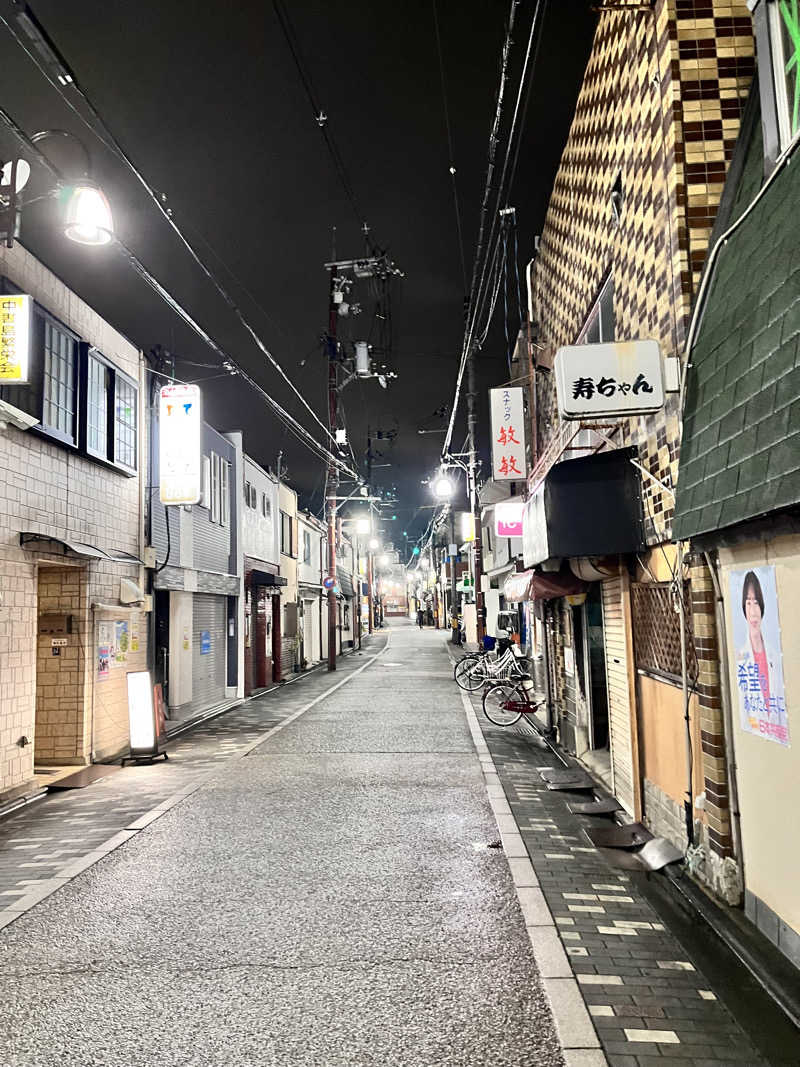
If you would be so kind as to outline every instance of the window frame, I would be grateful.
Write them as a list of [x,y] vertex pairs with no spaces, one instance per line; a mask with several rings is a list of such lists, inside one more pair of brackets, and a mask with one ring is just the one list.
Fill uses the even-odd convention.
[[765,162],[767,174],[771,172],[777,159],[800,138],[800,122],[793,134],[791,128],[791,107],[786,93],[785,76],[786,61],[782,31],[782,20],[778,0],[748,0],[754,21]]
[[[34,330],[36,334],[37,354],[41,359],[39,370],[41,382],[40,398],[39,431],[48,437],[76,450],[80,447],[81,409],[80,366],[80,340],[76,334],[34,301]],[[72,343],[72,378],[73,386],[72,435],[66,434],[59,428],[45,421],[46,391],[46,350],[45,339],[48,326],[67,337]]]
[[209,518],[210,522],[218,525],[220,521],[220,497],[221,489],[220,456],[216,452],[210,451],[210,485]]
[[307,565],[311,565],[311,551],[312,543],[310,530],[303,529],[303,549],[302,562]]
[[[281,523],[280,546],[281,553],[292,558],[296,558],[296,554],[294,550],[293,523],[291,515],[280,509]],[[284,535],[288,532],[288,538]],[[286,545],[288,539],[288,549]]]
[[[80,419],[80,450],[90,458],[130,476],[135,476],[138,470],[140,449],[139,444],[140,425],[139,408],[139,385],[133,378],[118,367],[97,348],[85,342],[80,342],[80,384],[81,390]],[[109,376],[106,392],[106,443],[105,452],[93,447],[89,440],[90,369],[90,361],[105,368]],[[118,387],[121,382],[133,390],[134,430],[134,466],[118,458],[117,409]]]
[[[578,345],[594,343],[610,343],[616,340],[616,311],[614,298],[615,294],[613,272],[609,272],[604,278],[598,294],[589,311],[575,343]],[[605,317],[604,306],[610,297],[611,303],[611,336],[604,336]],[[598,335],[598,340],[590,342],[587,338],[595,323],[599,324]],[[605,312],[609,312],[607,306]]]
[[[112,411],[111,416],[111,429],[110,438],[113,458],[112,462],[115,467],[129,474],[136,474],[139,466],[139,435],[140,431],[139,394],[138,383],[129,375],[114,365],[110,364],[113,378],[111,394]],[[118,387],[121,382],[133,390],[134,432],[134,465],[129,464],[119,456],[119,445],[117,437],[118,420],[117,415]]]

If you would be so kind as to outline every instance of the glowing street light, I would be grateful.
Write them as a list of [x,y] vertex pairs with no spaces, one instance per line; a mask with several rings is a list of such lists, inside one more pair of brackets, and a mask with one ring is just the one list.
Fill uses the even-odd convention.
[[383,553],[379,558],[378,562],[381,567],[387,566],[389,561],[387,555]]
[[433,489],[436,497],[443,500],[448,499],[453,495],[454,489],[452,481],[445,475],[439,475],[434,482]]
[[369,540],[368,546],[370,550],[374,551],[380,548],[380,542],[378,538],[374,537]]
[[366,534],[370,532],[371,528],[371,523],[369,517],[362,517],[357,519],[356,526],[356,530],[358,534]]
[[70,240],[84,245],[101,246],[110,243],[114,236],[113,221],[110,205],[104,193],[95,183],[88,179],[82,179],[67,189],[69,193],[64,220],[64,233]]

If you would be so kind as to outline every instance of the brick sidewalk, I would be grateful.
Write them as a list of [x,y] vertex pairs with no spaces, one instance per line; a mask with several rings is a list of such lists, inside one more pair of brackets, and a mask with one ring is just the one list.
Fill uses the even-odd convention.
[[565,952],[595,1026],[603,1050],[611,1067],[652,1067],[669,1062],[677,1067],[721,1067],[741,1063],[759,1067],[765,1063],[678,941],[636,887],[636,877],[611,866],[583,832],[599,820],[571,814],[566,805],[584,796],[548,790],[539,771],[563,766],[549,750],[532,742],[535,734],[527,724],[506,729],[493,726],[483,715],[479,693],[471,702],[546,903],[555,922]]
[[[199,787],[219,766],[247,750],[262,734],[286,721],[296,711],[364,663],[364,656],[349,654],[338,661],[334,677],[322,668],[243,704],[184,733],[166,745],[170,760],[128,766],[84,789],[54,792],[0,820],[0,929],[135,834],[159,810],[163,812]],[[374,653],[384,647],[386,634],[378,634],[364,640],[364,653]]]

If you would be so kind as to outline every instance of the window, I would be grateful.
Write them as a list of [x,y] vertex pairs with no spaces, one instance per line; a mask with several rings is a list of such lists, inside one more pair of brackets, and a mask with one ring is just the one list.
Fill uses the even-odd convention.
[[44,323],[44,365],[42,425],[65,441],[74,443],[76,435],[77,386],[76,360],[77,346],[75,338],[47,318]]
[[113,459],[117,463],[132,470],[136,470],[137,460],[137,395],[138,391],[135,385],[116,371],[114,375],[115,410]]
[[303,533],[303,562],[307,564],[311,564],[311,538],[310,531],[304,530]]
[[800,132],[800,5],[797,0],[750,0],[750,6],[753,11],[759,69],[759,82],[765,154],[772,163]]
[[211,522],[217,524],[220,520],[220,458],[218,454],[212,452],[210,456],[211,478],[211,484],[209,516]]
[[608,342],[615,340],[615,325],[613,277],[609,276],[603,286],[599,296],[590,312],[585,324],[577,340],[576,344],[588,344]]
[[292,530],[293,525],[291,516],[281,510],[281,552],[286,555],[293,556],[294,552]]
[[220,457],[220,496],[219,519],[220,525],[225,526],[229,525],[230,513],[229,482],[229,474],[230,464],[225,460]]
[[110,393],[111,371],[104,363],[89,355],[87,367],[87,405],[86,438],[87,450],[103,458],[107,458],[108,450],[108,402]]
[[253,508],[253,500],[254,492],[252,484],[248,481],[246,481],[244,487],[244,498],[245,506],[251,509]]
[[261,493],[261,508],[262,516],[267,519],[271,518],[271,502],[266,493]]

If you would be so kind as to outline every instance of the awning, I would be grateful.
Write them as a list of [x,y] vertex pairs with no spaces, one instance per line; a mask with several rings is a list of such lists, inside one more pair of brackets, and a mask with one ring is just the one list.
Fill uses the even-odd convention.
[[278,587],[282,587],[287,585],[289,581],[285,577],[261,570],[253,570],[249,572],[249,577],[251,584],[255,586]]
[[96,546],[77,541],[70,541],[57,537],[31,532],[20,532],[20,546],[27,549],[36,546],[48,546],[54,544],[58,544],[62,546],[65,556],[68,552],[81,557],[119,563],[144,565],[143,561],[138,557],[130,553],[122,552],[108,552]]
[[356,596],[351,575],[337,572],[337,584],[341,593],[345,597],[351,597]]
[[540,574],[532,570],[510,574],[504,583],[503,592],[506,601],[516,602],[541,599],[546,600],[583,593],[588,589],[588,584],[568,572],[559,572],[547,574]]

